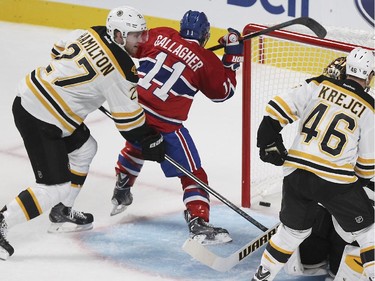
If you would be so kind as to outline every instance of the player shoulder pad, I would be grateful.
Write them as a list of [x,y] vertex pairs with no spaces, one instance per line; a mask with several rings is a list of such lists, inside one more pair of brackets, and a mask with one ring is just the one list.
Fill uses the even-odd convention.
[[116,44],[113,43],[110,38],[106,31],[106,26],[94,26],[90,28],[90,32],[96,33],[97,39],[101,41],[100,43],[104,45],[108,48],[111,53],[113,59],[117,61],[117,63],[120,67],[125,75],[126,79],[131,82],[136,83],[138,82],[138,74],[134,62],[130,56]]

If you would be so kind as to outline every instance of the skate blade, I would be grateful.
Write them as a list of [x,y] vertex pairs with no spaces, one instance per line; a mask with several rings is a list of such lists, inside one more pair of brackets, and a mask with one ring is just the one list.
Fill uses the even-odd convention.
[[9,255],[8,250],[7,252],[4,248],[0,247],[0,259],[6,261],[9,257]]
[[206,235],[202,234],[203,235],[195,235],[192,237],[191,238],[196,241],[203,245],[211,245],[224,244],[232,241],[232,238],[226,233],[220,233],[214,236],[216,237],[213,239],[207,239]]
[[66,222],[64,223],[52,223],[47,231],[49,233],[65,233],[78,232],[87,231],[93,229],[93,225],[92,223],[83,225],[79,225],[72,223]]
[[113,206],[113,208],[110,214],[112,216],[116,215],[120,213],[121,213],[126,210],[127,206],[125,205],[115,205],[117,206]]

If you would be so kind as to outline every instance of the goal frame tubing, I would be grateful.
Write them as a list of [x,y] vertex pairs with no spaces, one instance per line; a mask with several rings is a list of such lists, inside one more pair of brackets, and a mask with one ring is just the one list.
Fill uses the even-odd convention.
[[[257,145],[251,143],[251,76],[251,40],[248,40],[244,42],[244,57],[242,79],[242,154],[241,193],[241,206],[245,208],[251,208],[251,145]],[[277,30],[261,36],[269,36],[314,46],[322,47],[339,51],[348,52],[358,46],[353,44],[327,39],[321,39],[317,37],[290,31],[281,30]],[[243,35],[244,35],[259,31],[268,27],[256,24],[247,24],[243,30]],[[262,60],[262,54],[259,54],[259,60]]]

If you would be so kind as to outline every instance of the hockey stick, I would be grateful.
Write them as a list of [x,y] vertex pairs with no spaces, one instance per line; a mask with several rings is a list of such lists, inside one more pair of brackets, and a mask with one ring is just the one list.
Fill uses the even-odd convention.
[[[264,232],[259,236],[228,257],[221,257],[214,254],[197,241],[191,238],[186,240],[182,247],[184,251],[197,260],[202,263],[218,271],[224,272],[230,269],[263,245],[267,243],[272,236],[275,233],[279,223],[269,229],[263,225],[218,193],[174,160],[169,156],[165,154],[165,159],[183,173],[192,179],[205,190],[216,197],[222,202],[231,208],[258,228]],[[114,119],[110,112],[102,106],[98,109],[103,112],[106,116],[114,120]]]
[[191,238],[187,239],[182,247],[184,251],[195,259],[209,267],[217,271],[224,272],[229,270],[239,263],[245,258],[249,256],[254,252],[267,243],[275,233],[280,223],[278,223],[242,247],[234,253],[226,257],[219,256],[214,253],[197,241]]
[[[220,194],[214,190],[205,183],[198,178],[193,174],[187,170],[168,155],[165,155],[165,159],[183,173],[192,179],[206,191],[214,196],[229,207],[235,211],[250,222],[261,230],[263,231],[267,231],[268,229],[245,212],[239,208]],[[111,114],[107,109],[100,105],[99,110],[101,111],[106,115],[113,120],[114,120],[113,116]]]
[[187,176],[189,177],[199,185],[206,191],[214,196],[233,210],[235,211],[243,217],[261,230],[263,231],[267,231],[268,229],[245,212],[239,208],[220,194],[214,190],[205,183],[198,178],[193,174],[187,170],[168,155],[165,155],[165,159],[174,166]]
[[189,238],[186,240],[182,247],[185,252],[195,259],[204,264],[218,271],[224,272],[229,270],[263,245],[265,245],[275,233],[280,223],[278,223],[269,229],[264,226],[225,198],[183,167],[169,156],[165,154],[165,159],[186,175],[192,179],[205,190],[217,198],[261,230],[264,232],[255,239],[250,242],[234,253],[227,257],[222,257],[215,254],[196,240]]
[[[269,33],[273,31],[281,29],[290,26],[299,24],[305,26],[315,33],[319,38],[323,38],[326,36],[327,32],[325,28],[319,23],[313,19],[308,17],[300,17],[292,20],[281,23],[256,32],[245,35],[240,41],[243,41]],[[224,46],[220,44],[208,48],[208,50],[214,51],[219,49],[224,48]]]
[[113,116],[112,115],[105,107],[101,106],[98,108],[98,109],[103,112],[106,116],[113,120],[114,120]]

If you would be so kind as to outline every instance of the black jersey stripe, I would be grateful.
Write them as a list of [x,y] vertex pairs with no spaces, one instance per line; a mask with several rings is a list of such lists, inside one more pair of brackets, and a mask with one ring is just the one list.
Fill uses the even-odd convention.
[[84,183],[86,179],[87,175],[87,173],[80,173],[73,170],[71,170],[71,186],[78,188],[80,188]]
[[306,166],[328,173],[338,175],[349,176],[351,177],[355,175],[354,169],[353,171],[351,171],[345,170],[337,168],[331,168],[324,166],[318,164],[304,159],[294,157],[289,154],[287,157],[287,161],[297,163]]
[[364,249],[361,249],[360,255],[361,259],[364,264],[370,262],[374,262],[374,247],[372,246],[369,247]]
[[272,243],[268,243],[266,247],[266,249],[274,259],[281,263],[286,263],[290,257],[291,255],[290,253],[286,252],[282,252],[272,246]]
[[133,117],[129,118],[120,117],[116,117],[116,114],[113,114],[113,119],[116,123],[121,124],[131,123],[136,121],[140,119],[144,116],[144,112],[142,109],[138,114]]
[[38,216],[42,213],[42,211],[32,191],[28,188],[28,189],[21,192],[16,199],[24,213],[28,221]]
[[50,104],[58,113],[61,117],[71,125],[76,128],[79,127],[80,124],[76,122],[67,116],[63,110],[59,105],[53,98],[45,88],[41,85],[37,79],[35,70],[34,69],[31,73],[30,78],[31,76],[31,80],[40,93],[47,99]]
[[145,115],[142,116],[142,117],[137,120],[136,120],[132,122],[128,122],[124,124],[119,124],[115,122],[116,127],[121,131],[129,131],[139,127],[145,124]]
[[269,103],[270,106],[272,107],[286,119],[287,119],[290,124],[291,124],[295,121],[289,117],[284,111],[283,109],[279,107],[279,105],[272,100]]
[[364,165],[357,162],[356,165],[359,169],[364,170],[373,170],[375,169],[375,165]]

